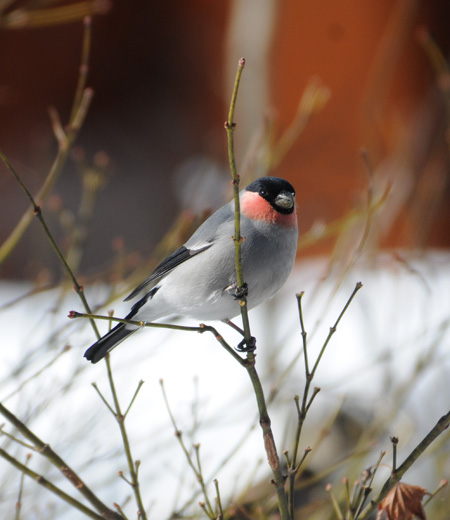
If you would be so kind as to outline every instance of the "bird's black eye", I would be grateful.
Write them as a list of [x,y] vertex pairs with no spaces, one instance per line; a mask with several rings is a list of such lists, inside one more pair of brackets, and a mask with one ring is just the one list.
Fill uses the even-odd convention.
[[263,197],[267,194],[266,190],[262,189],[260,189],[259,192],[259,194]]

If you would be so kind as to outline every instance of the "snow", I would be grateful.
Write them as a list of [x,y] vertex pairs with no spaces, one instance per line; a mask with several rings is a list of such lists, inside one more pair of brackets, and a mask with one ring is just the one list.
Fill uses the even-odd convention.
[[[319,430],[341,406],[359,417],[380,418],[379,442],[389,450],[388,436],[400,432],[402,453],[408,453],[448,409],[450,386],[449,327],[450,321],[450,252],[431,251],[420,257],[405,254],[406,263],[388,253],[357,267],[343,280],[325,276],[328,267],[324,258],[301,261],[278,297],[250,312],[252,333],[257,339],[257,366],[267,397],[277,391],[268,408],[280,454],[290,448],[296,417],[293,395],[303,395],[304,369],[296,292],[305,291],[302,303],[310,366],[358,281],[364,283],[338,325],[320,363],[313,384],[322,388],[309,412],[302,448],[316,443]],[[142,494],[153,518],[164,519],[187,502],[199,487],[179,446],[161,390],[162,378],[172,413],[188,450],[199,442],[203,474],[214,498],[212,479],[218,478],[223,501],[236,497],[252,482],[269,479],[253,391],[246,371],[207,333],[144,329],[135,334],[112,353],[111,362],[122,411],[126,409],[140,380],[145,381],[126,419],[133,457],[141,461],[139,472]],[[68,320],[70,309],[83,310],[77,296],[69,290],[53,289],[12,302],[31,289],[26,283],[0,283],[0,325],[1,329],[0,400],[60,455],[111,508],[113,501],[122,504],[132,489],[116,475],[119,470],[129,474],[117,423],[90,383],[95,382],[108,402],[112,401],[104,362],[89,365],[81,354],[96,339],[86,319]],[[79,514],[34,482],[26,478],[23,498],[24,518],[80,518]],[[11,517],[18,496],[20,473],[0,459],[0,517]],[[82,496],[36,453],[28,465],[84,503]],[[311,469],[323,467],[336,450],[332,441],[311,454]],[[89,287],[85,293],[92,306],[101,302],[107,292],[105,287]],[[23,462],[27,450],[2,437],[2,447]],[[239,335],[221,323],[215,325],[233,347],[239,342]],[[123,316],[127,311],[127,304],[116,302],[114,315]],[[132,497],[124,509],[132,518],[136,508]],[[418,476],[432,478],[429,468],[422,466]],[[377,445],[371,460],[375,461],[382,448]],[[193,502],[192,510],[198,511],[199,494]],[[4,430],[17,435],[13,428],[5,422]],[[102,332],[107,331],[107,322],[97,323]],[[54,359],[66,344],[72,348]],[[194,321],[176,320],[180,324],[198,325]],[[426,487],[428,482],[415,482]]]

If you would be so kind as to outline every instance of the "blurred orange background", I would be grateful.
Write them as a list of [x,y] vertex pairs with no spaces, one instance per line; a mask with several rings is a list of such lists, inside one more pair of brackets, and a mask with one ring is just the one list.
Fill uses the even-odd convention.
[[[369,179],[360,148],[365,148],[373,166],[372,190],[375,198],[390,189],[388,198],[373,225],[372,242],[380,247],[418,249],[450,246],[450,206],[448,136],[449,76],[432,66],[430,35],[443,56],[447,57],[450,45],[450,3],[440,1],[396,0],[362,1],[225,1],[192,0],[188,2],[90,2],[93,13],[88,85],[96,92],[71,158],[67,161],[48,202],[43,204],[44,214],[53,232],[64,246],[65,232],[61,224],[62,214],[75,217],[81,196],[80,170],[103,161],[106,165],[106,183],[98,196],[79,271],[88,274],[100,270],[113,256],[122,239],[127,251],[140,250],[146,256],[169,229],[179,209],[198,206],[185,197],[183,177],[198,169],[226,184],[228,180],[226,137],[223,129],[239,57],[247,58],[236,109],[236,141],[238,169],[244,164],[253,145],[264,140],[264,129],[270,128],[275,143],[295,118],[302,94],[312,77],[328,88],[331,98],[311,119],[279,164],[269,173],[289,179],[297,189],[300,233],[337,221],[356,208],[365,208]],[[57,150],[47,107],[55,106],[63,122],[69,117],[79,69],[83,35],[82,20],[34,27],[24,14],[47,7],[44,2],[15,2],[0,14],[0,147],[34,194],[43,183]],[[59,269],[52,250],[42,241],[42,232],[35,221],[0,269],[4,278],[33,278],[44,269]],[[0,242],[7,238],[28,206],[28,200],[3,164],[0,168]],[[200,209],[220,205],[223,184],[216,182],[201,191]],[[329,254],[336,239],[332,237],[300,250],[301,255]],[[78,6],[78,2],[59,2],[63,6]]]

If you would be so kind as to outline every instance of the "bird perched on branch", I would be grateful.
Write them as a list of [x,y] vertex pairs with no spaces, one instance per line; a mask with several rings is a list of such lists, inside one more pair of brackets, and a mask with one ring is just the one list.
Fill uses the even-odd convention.
[[[221,320],[227,322],[240,313],[235,261],[235,207],[233,200],[213,213],[194,233],[186,243],[160,263],[149,277],[140,284],[124,301],[138,299],[125,319],[149,322],[171,315],[185,316],[201,320]],[[288,181],[276,177],[264,177],[256,180],[240,192],[240,229],[243,240],[241,246],[242,269],[247,291],[247,302],[249,310],[275,295],[288,278],[295,261],[298,234],[295,201],[295,190]],[[140,328],[135,325],[120,323],[89,348],[84,355],[89,361],[96,363],[132,333]]]

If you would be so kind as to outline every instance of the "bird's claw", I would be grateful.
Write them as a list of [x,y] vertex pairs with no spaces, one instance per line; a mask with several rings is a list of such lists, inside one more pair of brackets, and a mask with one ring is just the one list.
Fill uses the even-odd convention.
[[237,283],[234,291],[234,297],[236,300],[240,300],[243,298],[248,296],[248,287],[247,283],[243,283],[242,287],[237,286]]
[[236,282],[229,285],[229,286],[225,288],[225,292],[234,297],[235,300],[241,300],[246,297],[248,296],[248,286],[245,282],[240,288]]
[[243,353],[254,352],[256,349],[256,338],[252,336],[251,336],[249,340],[248,341],[244,338],[235,348],[236,351]]

